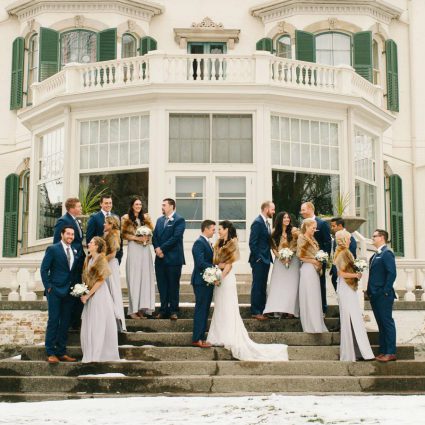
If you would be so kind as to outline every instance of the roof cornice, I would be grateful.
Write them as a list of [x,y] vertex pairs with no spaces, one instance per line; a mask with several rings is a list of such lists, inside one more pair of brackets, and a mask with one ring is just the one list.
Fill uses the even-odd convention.
[[26,21],[34,18],[39,15],[47,13],[74,13],[81,14],[93,12],[101,13],[102,12],[114,12],[137,19],[148,21],[155,15],[161,14],[164,10],[164,6],[150,1],[140,0],[46,0],[19,0],[7,6],[6,10],[11,16],[15,16],[21,21]]
[[300,15],[304,14],[315,15],[367,15],[383,23],[389,24],[394,19],[399,19],[403,10],[392,5],[383,0],[272,0],[251,8],[250,13],[255,17],[261,18],[264,23],[271,22],[287,18],[294,15]]

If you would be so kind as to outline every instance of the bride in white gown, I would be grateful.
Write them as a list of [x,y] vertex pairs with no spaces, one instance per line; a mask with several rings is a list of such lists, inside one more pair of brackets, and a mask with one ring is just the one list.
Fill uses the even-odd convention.
[[214,248],[214,264],[219,264],[223,271],[222,280],[220,286],[215,287],[213,296],[214,310],[207,340],[211,345],[218,346],[223,346],[231,351],[234,358],[247,361],[288,361],[287,345],[281,344],[260,344],[253,342],[250,338],[240,315],[238,301],[236,279],[232,266],[234,262],[238,260],[239,254],[236,230],[231,221],[221,221],[219,227],[219,239]]

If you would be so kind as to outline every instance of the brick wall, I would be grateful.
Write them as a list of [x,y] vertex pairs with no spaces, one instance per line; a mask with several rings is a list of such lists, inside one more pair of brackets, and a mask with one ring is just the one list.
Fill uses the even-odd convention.
[[17,345],[28,345],[44,343],[44,339],[47,317],[47,311],[27,310],[0,310],[0,345],[12,344]]

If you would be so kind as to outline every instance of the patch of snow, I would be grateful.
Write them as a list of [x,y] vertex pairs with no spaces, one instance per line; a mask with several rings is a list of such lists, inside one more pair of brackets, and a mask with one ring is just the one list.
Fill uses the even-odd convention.
[[127,425],[131,423],[139,423],[143,417],[143,424],[154,423],[158,425],[172,424],[177,425],[225,425],[233,423],[240,425],[256,424],[277,425],[303,425],[311,423],[349,425],[362,424],[397,425],[424,425],[423,413],[425,409],[425,396],[308,396],[294,396],[272,395],[271,396],[217,397],[164,397],[106,398],[8,404],[0,403],[0,424],[27,425],[75,424],[106,425]]
[[119,345],[119,347],[124,348],[136,347],[133,345],[127,344],[125,345]]
[[126,375],[122,373],[104,373],[102,374],[94,374],[78,375],[78,377],[125,377]]

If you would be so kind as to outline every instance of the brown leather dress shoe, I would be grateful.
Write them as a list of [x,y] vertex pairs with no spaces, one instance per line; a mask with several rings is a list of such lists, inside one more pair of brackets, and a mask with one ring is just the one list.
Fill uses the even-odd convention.
[[165,319],[168,317],[165,317],[165,315],[161,313],[158,313],[155,317],[155,319]]
[[253,318],[260,321],[268,320],[268,317],[267,317],[262,314],[257,314],[259,315],[252,315],[252,319]]
[[211,348],[211,344],[207,343],[203,341],[199,340],[200,341],[192,342],[192,346],[202,348]]
[[177,314],[171,314],[170,316],[170,320],[175,321],[179,318],[178,317]]
[[59,355],[59,360],[63,362],[76,362],[76,358],[71,357],[65,354],[66,355],[60,356]]
[[397,359],[396,355],[391,354],[386,354],[381,357],[377,358],[379,357],[376,358],[377,361],[382,362],[396,361]]
[[58,357],[54,355],[51,355],[47,357],[47,362],[51,364],[55,364],[60,362],[59,361]]

